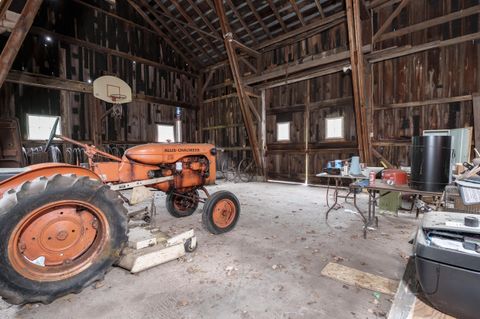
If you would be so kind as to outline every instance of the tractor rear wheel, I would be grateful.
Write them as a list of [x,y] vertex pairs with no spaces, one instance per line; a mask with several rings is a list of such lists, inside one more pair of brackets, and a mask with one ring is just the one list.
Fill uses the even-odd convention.
[[119,257],[122,249],[127,240],[127,214],[119,195],[101,182],[84,177],[73,175],[56,175],[48,178],[43,177],[24,183],[15,189],[6,192],[0,202],[0,270],[0,295],[10,303],[19,304],[30,302],[50,303],[57,298],[70,293],[77,293],[90,284],[101,279]]
[[219,234],[227,232],[234,228],[240,216],[240,204],[236,196],[232,193],[228,191],[218,191],[210,196],[206,201],[203,208],[202,220],[205,228],[213,234]]
[[[176,194],[172,192],[167,195],[166,202],[166,207],[169,213],[174,217],[179,218],[186,217],[191,215],[195,212],[198,207],[198,201],[199,195],[197,190],[195,190],[190,192],[182,194]],[[192,199],[196,198],[197,200]]]

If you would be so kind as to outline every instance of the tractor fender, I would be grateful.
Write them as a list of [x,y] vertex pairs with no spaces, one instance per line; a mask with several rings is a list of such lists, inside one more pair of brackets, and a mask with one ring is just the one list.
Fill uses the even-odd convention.
[[102,181],[100,177],[92,171],[88,169],[73,165],[61,163],[44,163],[40,164],[37,164],[25,167],[24,171],[5,180],[0,182],[0,199],[6,191],[13,189],[27,181],[31,181],[37,178],[42,177],[49,177],[58,174],[65,175],[74,174],[78,176],[86,176],[92,179]]

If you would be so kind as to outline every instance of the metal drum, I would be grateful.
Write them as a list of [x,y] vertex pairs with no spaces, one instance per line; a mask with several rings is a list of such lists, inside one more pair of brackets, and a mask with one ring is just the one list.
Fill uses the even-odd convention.
[[417,190],[435,192],[442,192],[450,179],[451,145],[451,136],[416,136],[412,138],[411,161],[411,187]]

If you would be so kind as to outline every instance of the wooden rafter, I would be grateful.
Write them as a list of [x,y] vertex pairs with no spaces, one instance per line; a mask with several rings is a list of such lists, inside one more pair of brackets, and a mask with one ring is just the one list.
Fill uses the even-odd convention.
[[65,35],[53,32],[46,29],[35,26],[31,28],[30,33],[41,36],[49,36],[62,42],[65,43],[76,45],[92,50],[96,52],[105,54],[107,56],[115,56],[134,61],[147,65],[155,67],[162,70],[184,74],[191,77],[197,77],[198,75],[191,72],[167,65],[160,62],[144,58],[137,55],[134,55],[118,50],[111,49],[107,47],[99,45],[95,43],[75,38]]
[[0,19],[1,21],[4,17],[6,13],[6,12],[10,6],[12,0],[4,0],[0,2]]
[[295,12],[300,21],[303,27],[304,26],[306,25],[306,24],[304,20],[303,16],[298,7],[296,3],[296,0],[289,0],[291,5],[291,6]]
[[284,22],[277,9],[272,1],[273,0],[267,0],[268,3],[274,15],[281,26],[283,31],[286,33],[288,31],[286,26]]
[[284,34],[282,34],[270,40],[262,41],[262,43],[254,47],[258,50],[274,45],[287,39],[291,38],[309,31],[314,29],[322,27],[330,23],[338,21],[345,18],[345,11],[340,12],[336,13],[325,18],[308,24],[308,25],[303,26]]
[[17,22],[10,35],[0,55],[0,88],[1,88],[10,70],[24,40],[33,23],[36,15],[42,3],[42,0],[27,0]]
[[[180,42],[183,46],[186,51],[190,53],[190,58],[181,50],[177,46],[159,27],[147,14],[137,3],[137,1],[131,0],[127,0],[130,6],[133,7],[152,28],[159,35],[188,63],[195,68],[198,68],[198,64],[191,59],[191,57],[194,57],[190,52],[184,45],[182,42]],[[155,18],[161,22],[164,21],[154,12],[150,12]],[[146,4],[144,0],[139,1],[145,7]],[[150,7],[147,4],[146,8],[150,11]]]
[[374,35],[372,38],[372,43],[376,41],[386,30],[391,24],[393,21],[400,13],[407,4],[408,4],[410,0],[402,0],[402,1],[398,6],[386,20],[384,23]]
[[[180,13],[190,25],[197,27],[194,21],[182,7],[179,3],[178,0],[171,0],[171,1],[175,6]],[[203,30],[202,33],[199,33],[200,37],[211,47],[216,54],[221,58],[222,54],[214,44],[207,38],[203,35]]]
[[320,0],[315,0],[315,3],[322,18],[325,18],[325,15],[323,9],[321,5]]
[[207,27],[211,30],[212,34],[213,34],[217,35],[219,39],[222,39],[218,32],[208,19],[206,18],[205,13],[202,12],[195,3],[195,2],[191,0],[186,0],[193,9],[200,17]]
[[159,0],[154,0],[154,1],[158,6],[168,17],[172,19],[173,22],[180,32],[184,34],[191,42],[191,43],[206,55],[207,59],[213,62],[212,58],[208,52],[203,46],[199,44],[197,40],[193,38],[189,32],[177,21],[176,20],[166,6]]
[[226,0],[227,3],[230,8],[233,12],[235,16],[236,16],[243,27],[249,35],[253,42],[254,43],[256,44],[257,42],[256,38],[254,37],[252,32],[248,26],[243,19],[241,15],[231,0]]
[[246,91],[244,85],[243,85],[236,53],[234,46],[231,40],[233,35],[230,30],[222,0],[215,0],[215,6],[224,38],[224,43],[230,64],[230,66],[235,83],[242,115],[249,140],[254,160],[260,171],[263,171],[263,161],[261,157],[257,136],[254,125]]
[[256,58],[260,58],[261,54],[257,51],[253,49],[252,49],[240,42],[234,39],[231,39],[232,43],[236,46],[235,47],[252,56]]
[[260,17],[256,9],[253,5],[251,1],[252,0],[246,0],[247,4],[254,15],[258,23],[259,23],[266,34],[271,40],[272,36],[268,28],[263,21],[262,17]]

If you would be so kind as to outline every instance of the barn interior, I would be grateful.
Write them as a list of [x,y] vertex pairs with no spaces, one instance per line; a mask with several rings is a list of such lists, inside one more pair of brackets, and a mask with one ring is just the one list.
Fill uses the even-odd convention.
[[[0,13],[0,267],[1,318],[431,318],[474,318],[480,278],[480,230],[476,214],[480,213],[480,47],[479,0],[67,0],[1,0]],[[94,208],[101,194],[121,202],[121,221],[130,233],[107,256],[98,249],[116,243],[117,227],[106,212],[111,208]],[[138,272],[124,266],[136,253],[131,243],[159,252]],[[74,185],[87,185],[90,180],[96,193],[81,200]],[[68,218],[57,221],[53,214],[75,202]],[[90,238],[85,229],[86,217],[96,231]],[[59,206],[45,210],[48,197]],[[96,269],[100,259],[106,267]]]

